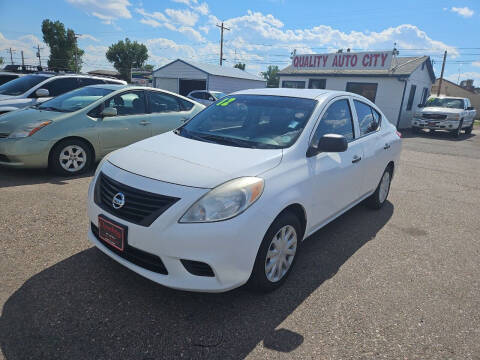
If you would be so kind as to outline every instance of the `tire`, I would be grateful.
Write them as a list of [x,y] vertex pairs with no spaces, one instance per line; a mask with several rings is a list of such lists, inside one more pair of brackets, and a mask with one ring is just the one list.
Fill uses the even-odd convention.
[[[390,167],[387,167],[383,174],[377,187],[374,193],[366,200],[366,204],[369,208],[377,210],[382,208],[388,196],[390,188],[392,176],[392,171]],[[388,182],[384,184],[384,181]]]
[[[256,292],[270,292],[280,287],[285,281],[292,270],[297,257],[300,244],[302,240],[302,229],[299,219],[292,212],[285,212],[275,220],[267,231],[260,246],[248,284],[249,289]],[[280,258],[277,256],[272,256],[275,249],[280,249]],[[280,261],[281,267],[275,266],[276,261]],[[290,250],[290,255],[284,251]],[[285,243],[282,242],[282,238],[286,239]],[[292,231],[294,238],[291,238]],[[286,233],[286,237],[281,235]],[[285,233],[281,232],[285,229]]]
[[455,138],[459,138],[460,137],[463,124],[463,118],[460,122],[459,126],[453,133],[453,135]]
[[469,135],[470,134],[472,133],[474,125],[474,120],[472,120],[472,124],[467,128],[465,130],[465,134]]
[[50,153],[49,160],[49,169],[56,174],[63,176],[74,176],[82,173],[91,168],[93,161],[93,153],[88,143],[80,139],[69,139],[58,142],[53,148]]

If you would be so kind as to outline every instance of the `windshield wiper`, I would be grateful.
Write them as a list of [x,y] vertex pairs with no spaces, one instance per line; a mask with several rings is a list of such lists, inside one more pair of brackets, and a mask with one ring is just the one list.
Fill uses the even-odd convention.
[[241,147],[254,148],[258,148],[258,144],[251,141],[235,138],[212,134],[205,134],[201,133],[203,134],[198,134],[197,136],[216,142],[222,143],[226,145],[232,145]]

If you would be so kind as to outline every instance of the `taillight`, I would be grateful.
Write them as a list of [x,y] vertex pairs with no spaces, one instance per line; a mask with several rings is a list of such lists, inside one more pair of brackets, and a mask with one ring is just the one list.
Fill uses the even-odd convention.
[[397,136],[400,138],[402,138],[402,134],[398,131],[396,131]]

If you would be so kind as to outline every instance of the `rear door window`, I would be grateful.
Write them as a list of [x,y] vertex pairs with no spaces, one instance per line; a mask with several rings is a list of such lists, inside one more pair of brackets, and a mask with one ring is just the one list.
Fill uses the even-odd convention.
[[155,91],[148,91],[149,102],[150,106],[150,112],[153,113],[174,112],[178,112],[184,110],[179,100],[179,98],[173,95]]

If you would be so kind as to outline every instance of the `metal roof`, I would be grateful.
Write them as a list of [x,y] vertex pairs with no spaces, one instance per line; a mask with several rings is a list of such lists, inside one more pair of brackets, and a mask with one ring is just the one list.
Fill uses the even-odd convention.
[[177,59],[159,68],[152,73],[154,74],[158,71],[176,62],[182,62],[199,70],[207,74],[211,75],[228,77],[244,79],[252,80],[261,81],[265,82],[265,79],[234,67],[226,66],[221,66],[212,64],[208,64],[198,63],[190,61],[186,61],[181,59]]
[[426,65],[433,83],[435,80],[435,76],[429,56],[422,56],[420,57],[394,57],[389,69],[379,70],[366,70],[364,69],[360,70],[342,69],[334,70],[312,69],[295,69],[291,64],[279,72],[277,73],[280,75],[309,75],[338,76],[391,76],[400,77],[404,76],[408,77],[410,75],[420,66],[425,62]]

